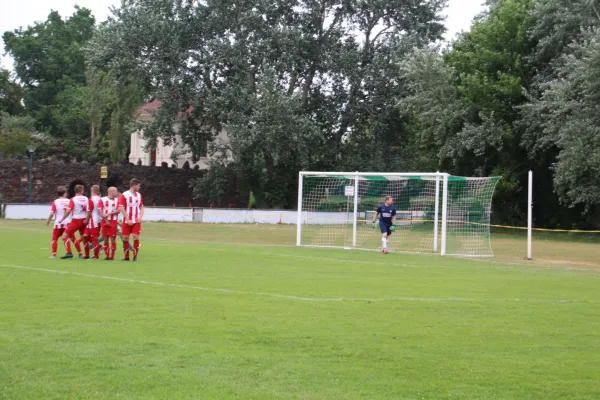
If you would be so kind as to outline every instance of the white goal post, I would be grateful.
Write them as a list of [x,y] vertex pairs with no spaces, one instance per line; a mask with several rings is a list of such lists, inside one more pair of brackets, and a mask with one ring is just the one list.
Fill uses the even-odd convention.
[[454,176],[444,173],[311,172],[302,171],[299,175],[297,226],[297,246],[306,246],[372,250],[380,249],[380,233],[378,225],[374,231],[372,224],[377,206],[383,202],[384,196],[392,196],[397,213],[396,228],[387,245],[391,251],[448,255],[475,256],[493,256],[490,237],[491,202],[495,187],[500,177],[471,178]]

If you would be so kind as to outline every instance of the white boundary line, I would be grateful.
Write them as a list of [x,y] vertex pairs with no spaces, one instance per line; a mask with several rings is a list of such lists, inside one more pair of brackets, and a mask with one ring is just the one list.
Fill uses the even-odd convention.
[[594,303],[593,301],[585,300],[561,299],[538,299],[504,298],[480,299],[470,298],[430,298],[408,297],[380,298],[324,298],[306,297],[273,293],[245,291],[221,288],[211,288],[192,285],[169,283],[154,281],[138,280],[127,278],[99,275],[77,272],[62,270],[58,270],[6,264],[0,264],[0,267],[59,274],[76,276],[99,279],[111,280],[120,282],[188,289],[202,291],[255,296],[275,298],[298,301],[313,302],[420,302],[431,302],[440,303],[463,302],[511,302],[534,303]]

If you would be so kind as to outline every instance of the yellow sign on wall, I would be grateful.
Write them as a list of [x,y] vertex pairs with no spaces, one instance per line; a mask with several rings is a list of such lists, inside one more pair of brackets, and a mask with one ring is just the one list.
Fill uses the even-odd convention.
[[101,172],[100,177],[102,179],[106,179],[108,176],[108,170],[106,166],[102,166],[101,168]]

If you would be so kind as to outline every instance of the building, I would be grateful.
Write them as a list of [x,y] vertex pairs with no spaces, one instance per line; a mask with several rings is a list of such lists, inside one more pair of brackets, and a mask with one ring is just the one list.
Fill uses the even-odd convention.
[[[178,168],[182,168],[185,163],[189,162],[190,167],[193,168],[197,165],[201,169],[208,169],[211,157],[207,154],[202,157],[195,163],[192,161],[192,157],[187,148],[178,137],[172,145],[165,145],[163,138],[158,138],[156,148],[145,150],[147,142],[144,138],[143,128],[131,134],[130,143],[130,147],[129,162],[135,164],[141,163],[141,165],[148,166],[161,166],[163,162],[169,165],[176,164]],[[139,107],[137,114],[138,120],[145,121],[151,120],[155,111],[161,106],[161,100],[155,100]],[[215,140],[227,141],[227,135],[226,131],[222,131],[216,136]],[[175,161],[172,157],[176,154]],[[177,127],[173,128],[177,131]]]

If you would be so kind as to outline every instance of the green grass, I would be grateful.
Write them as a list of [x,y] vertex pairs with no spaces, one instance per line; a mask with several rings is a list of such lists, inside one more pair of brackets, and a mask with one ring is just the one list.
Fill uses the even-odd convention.
[[[48,260],[50,231],[39,221],[0,221],[0,399],[490,399],[599,399],[600,395],[600,277],[594,258],[515,265],[512,261],[523,258],[508,251],[518,238],[500,239],[494,246],[507,263],[448,258],[336,250],[294,248],[293,226],[228,226],[185,224],[145,224],[139,263]],[[552,242],[552,248],[578,246],[586,244]],[[591,267],[572,269],[586,261]],[[597,246],[585,249],[592,256]]]

